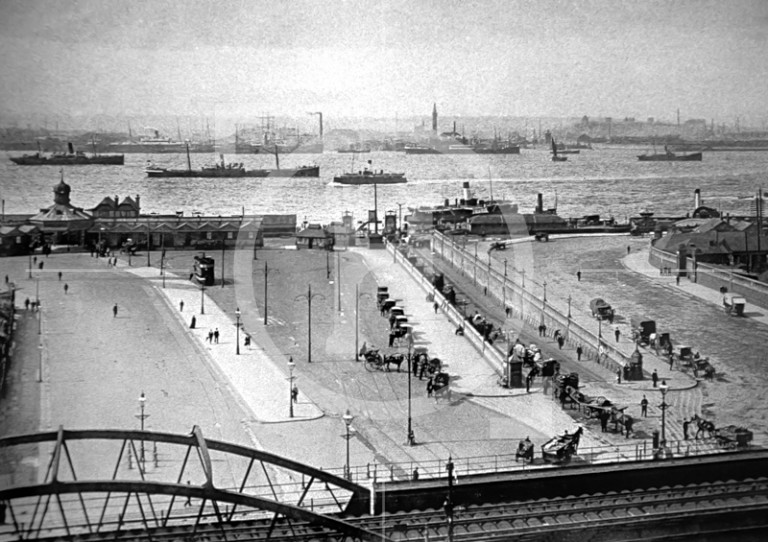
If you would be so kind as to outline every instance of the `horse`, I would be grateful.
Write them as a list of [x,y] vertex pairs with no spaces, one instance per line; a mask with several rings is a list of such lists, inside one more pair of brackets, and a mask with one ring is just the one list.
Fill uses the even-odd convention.
[[697,414],[693,416],[691,421],[696,423],[697,427],[697,430],[694,437],[697,441],[701,433],[707,433],[707,438],[711,438],[714,434],[716,430],[715,425],[712,421],[707,420],[700,417]]
[[625,435],[627,439],[633,431],[634,420],[632,416],[614,407],[611,409],[611,417],[610,421],[614,424],[614,431],[619,430],[620,434]]
[[405,355],[401,354],[395,354],[391,355],[385,355],[382,363],[385,367],[385,370],[388,371],[390,370],[389,365],[392,364],[396,366],[398,372],[400,372],[400,367],[405,359]]

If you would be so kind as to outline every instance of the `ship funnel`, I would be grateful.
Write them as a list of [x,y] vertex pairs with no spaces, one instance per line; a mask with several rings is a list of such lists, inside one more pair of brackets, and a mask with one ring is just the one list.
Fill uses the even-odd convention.
[[74,150],[73,146],[71,142],[68,142],[68,148],[69,154],[74,154]]
[[699,208],[700,206],[701,208],[701,193],[700,189],[696,188],[694,192],[694,210]]
[[539,214],[543,213],[543,194],[538,192],[537,197],[537,202],[535,210],[535,214]]
[[465,201],[469,201],[471,197],[470,189],[470,185],[469,181],[464,181],[463,184],[463,196]]

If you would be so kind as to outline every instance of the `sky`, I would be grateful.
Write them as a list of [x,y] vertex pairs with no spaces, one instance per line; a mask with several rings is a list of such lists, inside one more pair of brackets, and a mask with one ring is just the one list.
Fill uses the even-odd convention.
[[320,110],[325,115],[387,117],[430,114],[433,102],[446,116],[598,116],[674,119],[678,108],[682,118],[702,118],[731,123],[736,117],[761,124],[768,120],[765,86],[768,81],[768,1],[749,1],[497,0],[351,0],[82,1],[0,0],[0,120],[5,114],[96,115],[150,115],[154,114],[251,117],[266,114],[297,116]]

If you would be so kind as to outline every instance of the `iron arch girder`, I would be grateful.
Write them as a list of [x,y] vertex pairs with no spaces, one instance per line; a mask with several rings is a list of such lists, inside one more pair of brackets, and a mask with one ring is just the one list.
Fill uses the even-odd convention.
[[189,486],[185,484],[167,484],[144,481],[111,481],[76,481],[66,482],[58,481],[49,483],[24,486],[0,490],[0,501],[4,501],[49,495],[96,493],[114,494],[139,493],[151,495],[163,495],[194,498],[243,506],[266,511],[330,528],[350,536],[358,537],[364,540],[376,540],[388,542],[388,537],[356,526],[343,520],[294,506],[254,496],[208,487]]
[[[18,435],[0,438],[0,449],[13,446],[54,441],[62,435],[63,441],[72,440],[142,440],[152,442],[198,447],[198,440],[194,433],[197,426],[193,426],[193,433],[186,435],[171,433],[134,430],[116,430],[108,429],[86,430],[64,430]],[[239,445],[208,439],[203,439],[208,449],[240,456],[266,462],[277,466],[316,478],[322,481],[358,494],[363,493],[368,493],[368,488],[322,470],[263,451],[254,449]]]

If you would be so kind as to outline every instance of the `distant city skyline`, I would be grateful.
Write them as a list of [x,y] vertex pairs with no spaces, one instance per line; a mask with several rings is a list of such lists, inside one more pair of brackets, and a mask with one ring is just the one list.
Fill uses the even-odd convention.
[[157,1],[131,0],[120,3],[90,0],[62,2],[4,0],[0,5],[0,70],[0,119],[32,116],[44,118],[166,116],[239,119],[256,123],[261,114],[298,118],[310,111],[323,111],[328,118],[362,118],[426,117],[436,102],[443,118],[488,116],[577,118],[582,116],[674,120],[679,108],[684,119],[699,118],[718,124],[764,126],[768,113],[762,85],[768,78],[768,3],[756,0],[710,1],[525,1],[491,0],[473,2],[396,0],[384,1]]

